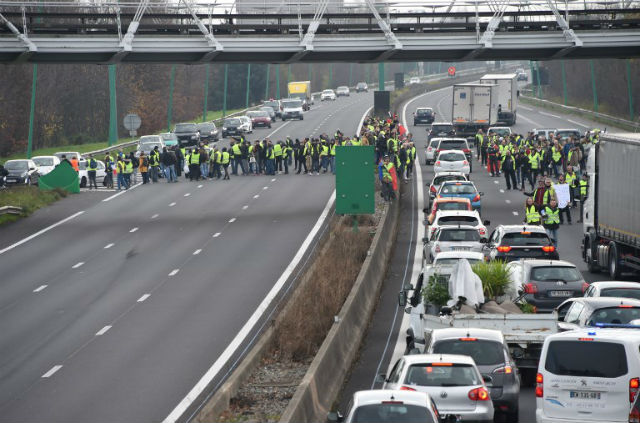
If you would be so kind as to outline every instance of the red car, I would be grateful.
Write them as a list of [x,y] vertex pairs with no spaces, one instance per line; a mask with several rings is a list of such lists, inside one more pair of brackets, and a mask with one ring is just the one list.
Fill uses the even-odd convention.
[[250,111],[246,113],[246,116],[250,118],[252,122],[253,127],[258,127],[258,126],[271,128],[271,119],[268,112],[260,110],[261,111]]

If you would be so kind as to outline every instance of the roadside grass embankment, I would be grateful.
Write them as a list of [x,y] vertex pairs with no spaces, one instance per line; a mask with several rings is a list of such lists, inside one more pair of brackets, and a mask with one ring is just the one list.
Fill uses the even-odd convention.
[[20,187],[12,187],[8,189],[4,189],[0,190],[0,207],[7,206],[22,207],[22,213],[17,215],[11,214],[0,215],[0,226],[4,224],[18,220],[31,214],[37,210],[63,198],[69,194],[65,191],[60,189],[41,191],[38,187],[30,186],[24,186]]

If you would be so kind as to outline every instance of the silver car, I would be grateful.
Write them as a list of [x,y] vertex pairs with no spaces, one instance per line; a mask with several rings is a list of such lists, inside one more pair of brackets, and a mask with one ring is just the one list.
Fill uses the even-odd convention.
[[435,138],[425,144],[425,164],[427,165],[432,164],[435,160],[436,149],[440,139],[439,138]]
[[470,163],[462,150],[442,150],[437,156],[434,166],[434,173],[445,172],[459,172],[467,176],[471,173]]
[[429,423],[436,423],[440,422],[438,411],[433,400],[427,393],[421,392],[401,390],[396,391],[390,390],[369,390],[355,392],[350,402],[349,407],[344,416],[338,412],[329,413],[327,420],[332,422],[359,423],[385,422],[394,423],[410,423],[414,422]]
[[[486,239],[481,237],[476,227],[472,226],[461,226],[451,227],[447,226],[438,228],[433,234],[428,244],[429,256],[431,262],[436,257],[438,253],[446,251],[461,251],[482,252]],[[428,253],[424,251],[425,257]],[[425,250],[428,249],[425,245]]]
[[640,299],[640,282],[616,281],[600,281],[591,283],[585,291],[584,296],[587,297],[616,297]]
[[473,359],[467,356],[448,354],[422,354],[404,356],[397,361],[388,377],[381,375],[385,381],[382,389],[397,389],[410,390],[428,393],[434,401],[438,410],[441,415],[454,415],[459,416],[461,421],[492,422],[494,417],[494,409],[489,392],[479,371]]

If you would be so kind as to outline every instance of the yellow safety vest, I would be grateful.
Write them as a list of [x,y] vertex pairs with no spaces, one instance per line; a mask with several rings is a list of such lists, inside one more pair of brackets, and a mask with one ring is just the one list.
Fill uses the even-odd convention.
[[275,144],[273,147],[273,155],[277,157],[282,156],[282,148],[280,144]]
[[221,155],[222,159],[221,160],[221,164],[228,164],[230,160],[230,154],[227,152],[222,152]]
[[588,183],[586,180],[581,180],[579,181],[580,189],[580,194],[581,196],[585,196],[587,195],[587,191]]
[[566,173],[565,178],[566,182],[568,183],[570,187],[575,188],[576,186],[576,182],[577,176],[574,171],[574,174]]
[[545,207],[545,212],[546,216],[545,223],[548,224],[559,224],[560,222],[559,209],[553,210],[549,207]]
[[526,207],[526,222],[529,224],[539,224],[540,222],[541,217],[539,213],[534,205],[530,205],[532,206]]
[[199,164],[200,154],[198,153],[193,153],[188,157],[190,157],[189,162],[191,164]]
[[232,149],[234,156],[240,156],[242,155],[241,150],[239,144],[234,144],[232,147]]

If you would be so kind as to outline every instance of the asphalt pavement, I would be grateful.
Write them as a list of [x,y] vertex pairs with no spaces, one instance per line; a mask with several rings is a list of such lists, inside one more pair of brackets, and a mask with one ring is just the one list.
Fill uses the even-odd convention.
[[[362,344],[358,360],[348,376],[337,404],[343,412],[355,391],[380,388],[381,384],[374,381],[378,373],[389,373],[390,366],[404,353],[406,322],[402,322],[405,315],[397,302],[397,294],[407,282],[415,284],[421,267],[422,251],[422,238],[424,231],[422,209],[427,206],[429,184],[434,175],[432,166],[425,165],[426,126],[412,126],[411,113],[418,107],[431,107],[437,112],[437,121],[450,121],[452,109],[452,88],[448,87],[425,94],[413,100],[406,106],[406,117],[409,130],[413,133],[420,160],[420,177],[416,174],[404,187],[402,198],[397,239],[377,306]],[[525,196],[520,190],[507,190],[504,177],[494,178],[474,159],[471,178],[479,191],[484,192],[482,199],[482,218],[490,220],[489,231],[501,224],[515,224],[523,222]],[[515,133],[525,134],[534,128],[576,128],[583,132],[587,129],[602,126],[594,122],[573,116],[565,116],[521,103],[518,110],[517,121],[511,130]],[[575,264],[588,282],[608,279],[607,275],[589,273],[581,257],[580,244],[582,237],[582,224],[577,224],[579,209],[572,209],[573,225],[563,225],[559,230],[559,255],[562,260],[567,260]],[[535,423],[535,395],[532,387],[522,387],[520,399],[520,423]]]
[[[272,176],[232,176],[231,181],[203,181],[141,185],[122,193],[81,193],[0,230],[0,267],[2,271],[0,309],[0,422],[140,422],[163,421],[199,385],[205,372],[216,383],[222,382],[231,366],[240,359],[265,322],[270,311],[296,276],[294,270],[303,265],[326,227],[321,220],[335,186],[332,175],[280,175]],[[256,129],[247,140],[297,138],[337,131],[354,134],[362,116],[372,104],[373,93],[364,93],[326,103],[317,102],[302,121],[279,122],[271,129]],[[263,299],[270,297],[275,286],[280,287],[271,303],[263,310]],[[310,247],[302,256],[301,244]]]

